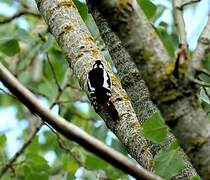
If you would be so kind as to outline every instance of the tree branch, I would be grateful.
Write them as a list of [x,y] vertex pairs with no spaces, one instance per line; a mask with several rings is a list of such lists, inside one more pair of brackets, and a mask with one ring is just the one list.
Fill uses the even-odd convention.
[[198,44],[192,55],[189,73],[192,75],[196,74],[195,73],[195,70],[200,68],[202,67],[202,63],[205,58],[210,52],[210,16],[208,16],[208,20],[206,25],[200,37],[199,36]]
[[96,0],[91,0],[91,3],[98,7],[99,10],[102,14],[107,20],[109,24],[112,29],[119,37],[123,45],[131,55],[140,73],[142,71],[143,77],[149,88],[149,89],[153,89],[152,93],[152,98],[159,97],[158,92],[162,92],[161,85],[173,72],[174,65],[172,59],[167,52],[163,44],[149,21],[148,21],[141,8],[140,8],[135,0],[130,0],[126,1],[116,0],[109,1],[103,0],[98,1]]
[[[118,73],[121,80],[122,85],[128,94],[130,99],[138,118],[142,123],[154,113],[159,111],[157,107],[153,103],[150,98],[149,91],[137,68],[133,62],[130,56],[122,45],[119,39],[109,27],[108,24],[101,14],[95,6],[88,3],[89,9],[99,29],[102,38],[106,44],[112,58],[113,62],[114,62]],[[176,141],[176,140],[172,133],[171,135],[170,130],[167,133],[167,137],[164,142],[160,144],[150,143],[149,147],[154,156],[158,153],[160,149],[166,147],[170,146],[170,143]],[[175,177],[174,178],[178,177],[183,176],[190,178],[190,174],[189,171],[195,171],[190,163],[186,157],[187,157],[180,147],[180,154],[182,154],[186,164],[186,168]]]
[[52,74],[56,84],[58,91],[61,91],[61,88],[57,79],[54,67],[53,66],[53,65],[50,60],[49,57],[48,53],[46,53],[48,63],[49,63]]
[[177,55],[176,62],[174,70],[174,75],[178,78],[179,78],[179,74],[186,71],[188,67],[188,45],[186,35],[185,24],[183,16],[183,10],[177,0],[173,0],[173,4],[175,15],[175,24],[176,24],[179,37],[179,47],[177,51]]
[[139,133],[140,127],[141,127],[127,95],[124,90],[121,86],[120,82],[117,78],[112,72],[112,69],[108,65],[97,46],[96,47],[95,41],[92,37],[75,6],[72,1],[58,0],[45,0],[41,1],[37,0],[38,8],[43,16],[46,22],[49,26],[52,33],[55,37],[58,43],[66,56],[69,63],[75,75],[78,79],[80,84],[88,94],[87,85],[87,73],[91,70],[93,65],[95,61],[99,59],[104,65],[104,67],[109,74],[111,78],[112,82],[112,93],[111,100],[119,114],[119,120],[114,122],[107,112],[100,112],[99,114],[104,120],[108,128],[113,131],[125,147],[132,157],[136,160],[145,168],[149,170],[152,170],[154,166],[154,160],[152,154],[149,149],[146,139]]
[[[32,142],[32,141],[38,132],[41,128],[43,124],[44,123],[40,122],[35,129],[31,134],[28,139],[23,145],[14,155],[3,167],[0,171],[0,178],[6,173],[8,169],[12,167],[13,164],[18,158],[25,150]],[[1,67],[1,63],[0,65]]]
[[19,12],[8,18],[4,19],[0,21],[0,25],[3,24],[5,24],[10,22],[17,18],[18,18],[24,15],[29,15],[34,16],[40,18],[41,16],[42,15],[33,12],[27,11],[22,11],[20,12]]
[[5,94],[11,97],[11,98],[15,98],[16,100],[16,97],[12,94],[8,92],[2,88],[0,88],[0,92],[1,91]]
[[[99,8],[99,10],[105,17],[113,31],[117,34],[135,62],[140,72],[143,73],[143,77],[151,93],[151,97],[155,102],[157,104],[167,123],[190,158],[198,172],[204,177],[209,177],[210,168],[208,168],[210,164],[210,158],[205,158],[210,156],[210,142],[208,138],[210,126],[210,122],[206,113],[201,107],[198,107],[196,92],[196,87],[192,87],[192,83],[184,77],[184,80],[179,81],[172,76],[174,68],[174,61],[171,61],[159,38],[153,30],[149,22],[136,2],[132,0],[125,1],[117,0],[108,1],[104,0],[99,1],[91,0],[92,3]],[[201,146],[198,146],[194,143],[197,139],[204,139],[205,143]],[[193,150],[189,151],[189,147],[192,147]]]
[[96,139],[89,135],[78,127],[68,122],[61,117],[56,115],[52,113],[41,105],[34,95],[20,84],[12,74],[0,63],[0,79],[5,86],[22,102],[33,112],[39,116],[40,118],[66,137],[71,140],[76,142],[88,150],[94,153],[106,161],[110,163],[116,167],[128,173],[134,177],[144,179],[160,179],[160,178],[150,173],[144,169],[121,154],[113,150],[102,143]]
[[196,84],[197,84],[203,87],[210,87],[210,83],[205,82],[194,78],[195,77],[189,76],[188,75],[189,80]]
[[188,2],[184,2],[181,4],[180,4],[179,8],[182,9],[186,7],[187,6],[200,2],[202,0],[189,0]]
[[[38,132],[41,128],[44,123],[42,121],[42,123],[40,122],[31,134],[29,138],[27,140],[23,145],[15,154],[3,167],[0,172],[0,178],[6,173],[9,168],[11,168],[14,163],[18,158],[32,142],[32,141]],[[62,87],[58,86],[61,88],[60,91],[58,91],[57,95],[56,95],[54,100],[50,107],[51,110],[54,106],[54,103],[59,100],[60,97],[65,90],[68,84],[68,71],[67,71],[64,77],[63,84],[62,82]],[[58,141],[59,145],[63,144],[61,143],[61,138],[59,138],[59,135],[54,131],[52,131],[56,134]],[[16,96],[10,95],[16,98]],[[55,74],[55,78],[57,78],[56,76]],[[64,149],[67,150],[67,148]]]

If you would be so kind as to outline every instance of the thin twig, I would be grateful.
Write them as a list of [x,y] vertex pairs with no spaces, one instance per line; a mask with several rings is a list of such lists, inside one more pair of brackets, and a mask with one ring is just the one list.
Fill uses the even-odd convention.
[[[41,128],[43,124],[45,124],[49,127],[46,123],[40,122],[42,123],[38,124],[34,131],[28,139],[23,145],[15,154],[3,167],[0,172],[0,178],[6,173],[9,168],[13,168],[12,167],[13,164],[24,151],[31,143],[34,138],[38,132]],[[54,101],[58,101],[60,97],[66,88],[67,86],[68,81],[65,76],[64,79],[64,84],[63,82],[61,91],[58,92],[57,96],[56,96]],[[50,107],[51,110],[52,108],[54,103],[52,103]],[[4,92],[6,92],[3,89],[1,90]],[[69,74],[65,74],[66,77]],[[14,97],[17,99],[15,95]],[[12,94],[11,96],[13,96]]]
[[111,164],[116,167],[131,175],[135,178],[145,180],[143,179],[157,180],[161,179],[161,178],[144,169],[144,168],[130,160],[126,157],[120,153],[107,146],[78,127],[71,123],[61,117],[54,114],[42,106],[35,96],[22,85],[0,62],[0,79],[5,86],[15,95],[19,98],[19,100],[25,104],[28,108],[36,114],[43,120],[70,140],[73,140],[88,150],[92,152]]
[[5,94],[13,98],[17,99],[16,96],[15,96],[12,94],[8,92],[2,88],[0,88],[0,92],[1,91]]
[[3,167],[0,172],[0,178],[6,173],[8,169],[12,167],[12,165],[17,159],[24,151],[31,143],[34,138],[36,135],[38,131],[39,131],[43,124],[44,123],[40,122],[35,129],[33,133],[29,136],[28,140],[24,143],[20,150],[18,150],[15,154]]
[[204,87],[203,88],[205,92],[205,93],[209,99],[210,101],[210,94],[207,89],[208,88]]
[[74,97],[71,98],[70,96],[70,100],[66,100],[65,102],[65,100],[61,101],[56,101],[55,104],[65,104],[72,103],[72,101],[78,101],[84,103],[89,103],[88,99],[84,98],[83,99]]
[[52,63],[51,63],[48,53],[46,53],[48,63],[49,63],[51,71],[52,71],[52,74],[56,84],[59,92],[62,90],[59,83],[58,82],[57,76],[56,75],[55,70]]
[[208,76],[210,76],[210,73],[207,69],[201,68],[196,67],[195,70],[200,73],[202,73]]
[[79,159],[75,157],[74,153],[67,147],[66,147],[65,143],[60,134],[58,134],[56,130],[53,129],[50,125],[46,124],[55,135],[56,135],[57,139],[58,145],[68,153],[69,153],[71,157],[76,161],[79,166],[83,166],[84,168],[84,165]]
[[189,5],[193,5],[192,4],[200,2],[202,0],[190,0],[192,1],[184,2],[182,3],[179,8],[182,9]]
[[210,87],[210,83],[204,82],[193,77],[192,76],[188,76],[188,79],[192,82],[201,86],[206,87]]
[[19,18],[21,16],[25,15],[29,15],[34,16],[39,18],[42,16],[40,14],[28,11],[21,11],[23,12],[19,12],[10,17],[0,21],[0,24],[5,24],[10,22],[17,18]]
[[37,54],[33,54],[35,55],[29,60],[31,61],[27,61],[27,64],[20,69],[15,72],[15,76],[17,77],[22,73],[29,67],[31,66],[36,58]]

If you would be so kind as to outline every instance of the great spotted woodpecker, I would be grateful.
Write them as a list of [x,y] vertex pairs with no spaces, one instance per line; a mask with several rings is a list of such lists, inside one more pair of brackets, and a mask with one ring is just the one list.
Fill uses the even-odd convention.
[[105,69],[104,70],[104,66],[100,60],[96,60],[92,68],[89,72],[87,76],[87,85],[89,93],[90,93],[91,99],[92,104],[96,112],[100,112],[107,113],[111,119],[116,120],[118,119],[118,113],[110,99],[111,95],[111,80],[109,75]]

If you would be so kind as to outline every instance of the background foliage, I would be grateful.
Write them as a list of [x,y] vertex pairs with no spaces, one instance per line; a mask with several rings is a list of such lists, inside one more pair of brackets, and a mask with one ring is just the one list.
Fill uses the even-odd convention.
[[[49,33],[46,25],[39,15],[34,15],[26,14],[7,23],[2,23],[12,16],[12,14],[6,15],[3,12],[0,16],[0,61],[29,89],[36,94],[42,104],[46,106],[51,107],[54,113],[58,113],[69,121],[77,125],[86,131],[115,149],[127,155],[127,152],[114,135],[108,130],[103,122],[97,114],[93,110],[73,74],[69,69],[62,53],[51,34]],[[5,179],[50,179],[111,179],[129,179],[127,175],[90,153],[86,151],[75,143],[67,141],[62,137],[58,136],[54,133],[44,124],[37,135],[33,136],[30,144],[25,150],[8,169],[2,178]],[[15,126],[10,126],[10,120],[3,116],[1,117],[0,128],[0,168],[4,167],[11,157],[15,154],[34,132],[41,121],[32,114],[14,97],[0,84],[0,112],[11,113],[11,108],[15,115]],[[147,0],[138,0],[139,5],[142,7],[146,15],[153,25],[168,51],[170,55],[174,57],[177,46],[177,37],[174,31],[174,27],[169,25],[165,22],[156,23],[167,8],[162,5],[157,5]],[[155,172],[164,177],[169,178],[175,175],[183,168],[184,164],[180,156],[176,153],[176,149],[180,147],[175,141],[172,147],[162,150],[155,158]],[[164,125],[162,117],[158,114],[154,114],[148,122],[144,125],[141,133],[148,139],[158,143],[162,142],[166,135],[166,126]],[[83,19],[96,40],[98,45],[107,59],[111,62],[111,59],[105,46],[100,37],[95,24],[84,3],[74,0]],[[11,0],[0,0],[1,4],[8,8],[12,8],[15,14],[21,12],[29,12],[38,13],[34,4],[32,1],[22,0],[15,1]],[[208,96],[202,88],[200,91],[200,98],[204,107],[207,111],[210,109]],[[210,69],[210,56],[205,63],[206,68]],[[202,75],[200,78],[210,82],[209,78]],[[11,139],[10,134],[14,134],[15,138]],[[168,168],[161,168],[168,164]],[[17,133],[17,129],[21,129],[21,131]]]

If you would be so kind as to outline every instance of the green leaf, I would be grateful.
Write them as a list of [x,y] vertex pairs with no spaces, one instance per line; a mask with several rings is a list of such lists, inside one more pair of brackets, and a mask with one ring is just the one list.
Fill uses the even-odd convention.
[[100,159],[97,157],[93,155],[89,155],[86,157],[86,161],[85,163],[88,168],[88,169],[92,170],[101,169],[105,169],[107,166],[107,164],[104,160]]
[[152,18],[155,14],[157,8],[151,1],[147,0],[137,0],[138,4],[140,5],[143,10],[145,14],[148,18],[148,19]]
[[167,132],[167,128],[161,115],[159,112],[156,112],[148,119],[143,123],[143,133],[145,138],[152,141],[156,143],[160,143],[166,138]]
[[7,140],[5,135],[1,135],[0,138],[0,148],[1,150],[4,146],[6,142],[6,140]]
[[178,141],[175,141],[171,143],[169,147],[170,150],[176,150],[180,148],[180,145],[176,142]]
[[33,170],[34,171],[38,173],[43,172],[41,171],[45,172],[48,172],[49,170],[49,165],[48,165],[46,160],[43,157],[36,153],[37,154],[33,153],[29,153],[31,152],[27,153],[26,158],[26,162]]
[[13,1],[14,0],[0,0],[1,3],[7,3],[8,5],[12,5]]
[[88,13],[88,9],[85,3],[83,3],[78,0],[74,0],[75,5],[76,5],[79,12],[83,20],[85,21],[87,18]]
[[[208,104],[210,104],[210,100],[206,93],[205,94],[205,90],[202,88],[201,87],[199,95],[200,99]],[[210,95],[210,89],[208,88],[207,87],[207,91]]]
[[155,27],[156,32],[162,41],[164,45],[171,57],[175,57],[175,50],[178,45],[178,38],[176,34],[172,33],[170,34],[167,32],[168,24],[164,22],[161,22],[159,26],[156,29]]
[[13,105],[14,101],[13,102],[14,98],[13,100],[11,96],[10,98],[7,94],[1,94],[0,92],[0,107],[7,107]]
[[161,15],[162,15],[166,8],[165,6],[161,5],[157,5],[156,8],[157,8],[155,14],[152,18],[152,22],[154,23],[158,20],[156,19],[159,19]]
[[118,139],[112,139],[112,142],[111,147],[116,150],[127,156],[127,152],[125,148],[122,144]]
[[107,135],[107,131],[108,131],[105,124],[104,123],[100,126],[95,128],[93,133],[94,137],[96,137],[102,141],[105,141]]
[[48,51],[49,48],[53,45],[54,41],[54,37],[49,33],[48,32],[46,42],[43,42],[45,43],[41,46],[40,51],[44,52]]
[[47,80],[45,80],[45,83],[40,84],[38,87],[39,91],[47,97],[50,101],[51,103],[51,101],[55,96],[56,93],[57,95],[57,85],[56,87],[55,82],[50,82]]
[[184,160],[182,158],[176,151],[177,150],[167,150],[163,151],[160,151],[155,157],[155,173],[165,178],[170,178],[174,176],[180,172],[185,166],[184,164]]
[[20,49],[18,41],[15,39],[9,39],[11,40],[7,40],[7,41],[0,44],[0,51],[9,56],[13,56],[20,52]]
[[30,44],[34,42],[33,36],[30,35],[29,32],[28,32],[23,29],[19,29],[21,28],[17,29],[15,35],[15,39],[16,39],[23,42]]
[[27,152],[30,153],[36,154],[37,153],[40,151],[40,146],[38,138],[38,136],[35,136],[35,137],[32,142],[27,149]]
[[190,179],[193,180],[200,180],[202,179],[198,176],[194,176]]

